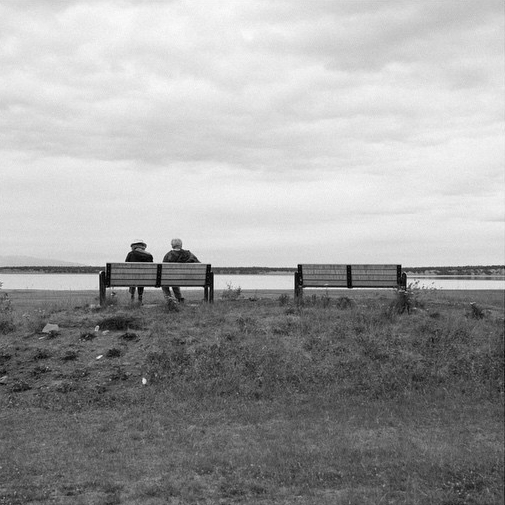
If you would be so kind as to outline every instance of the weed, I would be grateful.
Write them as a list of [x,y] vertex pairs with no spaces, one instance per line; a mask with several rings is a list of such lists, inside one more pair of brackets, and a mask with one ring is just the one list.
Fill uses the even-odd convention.
[[34,354],[32,358],[33,361],[36,361],[50,358],[51,357],[51,353],[48,351],[44,349],[37,349]]
[[77,359],[78,358],[78,354],[76,351],[68,350],[70,351],[66,351],[66,352],[61,358],[62,361],[73,361]]
[[242,290],[240,286],[235,287],[232,283],[227,283],[227,287],[226,289],[222,291],[221,296],[222,299],[228,301],[235,301],[241,298],[242,294]]
[[342,309],[348,309],[353,308],[357,305],[356,304],[353,300],[347,297],[343,296],[337,299],[336,304],[337,308]]
[[112,348],[108,350],[107,351],[105,355],[108,358],[116,358],[121,356],[121,350],[116,348]]
[[128,341],[138,340],[139,338],[139,336],[135,333],[131,332],[127,332],[121,335],[120,336],[121,339]]
[[81,341],[90,341],[96,338],[97,337],[97,333],[95,332],[83,332],[85,333],[81,333],[80,338]]
[[142,328],[142,323],[141,319],[129,313],[123,313],[119,312],[103,319],[98,323],[100,330],[119,330],[138,329]]
[[46,324],[49,314],[45,309],[40,308],[30,312],[24,313],[22,316],[25,325],[28,331],[35,333],[40,333]]
[[483,319],[485,315],[483,309],[476,304],[475,302],[471,302],[470,305],[470,317],[474,319]]
[[[15,330],[14,321],[12,311],[12,307],[7,293],[3,293],[0,289],[0,334],[6,334],[11,332]],[[1,289],[1,282],[0,287]]]
[[424,308],[425,304],[423,295],[428,291],[432,291],[436,288],[432,288],[421,286],[419,281],[412,282],[405,288],[399,288],[395,289],[395,297],[389,308],[389,311],[394,314],[402,314],[406,312],[409,314],[413,311],[419,308]]
[[290,302],[291,298],[290,296],[286,294],[283,294],[279,296],[278,300],[279,306],[283,307],[284,306],[288,305]]
[[180,310],[180,306],[177,300],[172,297],[167,297],[166,300],[165,306],[167,311],[170,312],[179,312]]
[[22,380],[17,380],[10,386],[11,391],[16,393],[21,392],[27,391],[31,389],[31,386],[26,382]]

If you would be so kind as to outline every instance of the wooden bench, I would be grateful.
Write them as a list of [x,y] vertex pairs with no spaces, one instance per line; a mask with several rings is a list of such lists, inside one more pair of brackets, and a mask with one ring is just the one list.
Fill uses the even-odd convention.
[[353,265],[333,264],[299,264],[297,272],[295,272],[294,283],[295,298],[303,295],[303,288],[406,288],[407,280],[406,274],[402,272],[401,265],[392,264],[380,265],[373,264],[369,265],[357,264]]
[[132,286],[159,287],[181,286],[186,287],[204,287],[204,301],[212,303],[214,298],[214,276],[210,264],[194,263],[162,263],[126,262],[124,263],[107,263],[105,271],[99,273],[100,306],[104,304],[106,299],[106,287],[128,287]]

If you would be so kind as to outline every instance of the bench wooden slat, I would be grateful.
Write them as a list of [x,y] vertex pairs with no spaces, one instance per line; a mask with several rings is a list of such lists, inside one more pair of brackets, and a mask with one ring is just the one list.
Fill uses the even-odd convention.
[[206,272],[208,264],[196,263],[162,263],[162,269],[166,271],[201,271]]
[[339,280],[320,280],[311,279],[309,280],[304,280],[303,285],[305,287],[347,287],[347,279]]
[[127,271],[132,270],[157,270],[157,264],[148,262],[125,262],[123,263],[110,263],[111,267],[115,270],[123,270]]
[[174,278],[175,279],[170,279],[162,281],[161,286],[164,287],[178,286],[179,287],[192,287],[190,286],[202,287],[206,285],[204,280],[199,279],[193,280],[185,278],[178,279]]
[[120,279],[111,279],[109,283],[109,287],[133,286],[156,287],[157,283],[156,279],[148,279],[141,277],[136,278]]
[[394,287],[398,285],[397,280],[378,280],[374,279],[364,280],[355,280],[353,277],[352,284],[353,287]]

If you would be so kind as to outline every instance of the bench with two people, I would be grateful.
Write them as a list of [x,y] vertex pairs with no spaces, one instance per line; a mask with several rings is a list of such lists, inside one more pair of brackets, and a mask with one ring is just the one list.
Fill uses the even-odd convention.
[[[106,270],[99,273],[100,305],[105,304],[107,287],[129,287],[133,302],[136,288],[141,303],[144,287],[161,287],[166,299],[172,298],[170,291],[171,287],[177,301],[183,302],[180,287],[202,287],[204,291],[204,301],[212,303],[214,299],[214,275],[210,264],[199,263],[197,258],[189,251],[182,250],[182,243],[178,238],[171,242],[173,248],[164,258],[162,263],[152,263],[152,256],[145,251],[145,244],[141,242],[140,254],[129,254],[125,263],[107,263]],[[302,297],[304,288],[389,288],[406,289],[407,277],[399,264],[299,264],[294,275],[294,294],[296,299]],[[138,250],[133,248],[137,243],[133,243],[132,251]]]
[[204,301],[213,302],[214,290],[214,275],[209,264],[200,263],[197,257],[188,250],[182,249],[182,242],[179,238],[171,240],[172,250],[165,255],[162,263],[154,263],[152,255],[146,251],[146,244],[141,240],[134,241],[124,263],[107,263],[105,271],[99,273],[100,306],[106,302],[106,288],[121,287],[129,287],[132,303],[137,292],[138,303],[142,304],[144,287],[161,287],[166,300],[174,300],[180,303],[184,302],[181,292],[180,287],[204,287]]

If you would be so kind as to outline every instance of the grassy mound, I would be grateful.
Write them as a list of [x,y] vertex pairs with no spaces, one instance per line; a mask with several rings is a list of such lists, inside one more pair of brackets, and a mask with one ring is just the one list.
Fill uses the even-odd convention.
[[[161,298],[148,306],[131,308],[124,299],[103,309],[85,304],[75,308],[53,306],[17,311],[15,301],[4,307],[0,338],[0,400],[3,410],[0,432],[0,503],[236,503],[329,504],[340,503],[485,504],[502,502],[503,469],[504,313],[502,293],[473,294],[415,293],[406,311],[404,298],[387,290],[338,295],[308,296],[299,304],[285,294],[276,298],[223,298],[212,305],[189,301],[176,312],[166,309]],[[46,323],[58,324],[58,330],[47,334],[40,332]]]

